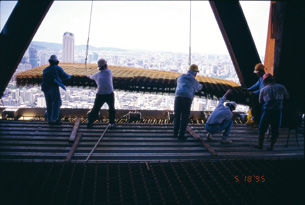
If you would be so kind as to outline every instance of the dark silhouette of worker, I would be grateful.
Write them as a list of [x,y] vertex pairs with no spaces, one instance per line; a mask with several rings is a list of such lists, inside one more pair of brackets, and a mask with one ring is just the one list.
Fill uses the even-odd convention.
[[100,59],[98,62],[98,66],[99,72],[93,75],[88,75],[87,77],[95,81],[97,85],[97,90],[96,97],[93,108],[92,109],[88,114],[88,121],[87,126],[88,128],[92,127],[93,123],[97,118],[98,120],[98,114],[101,108],[105,102],[108,104],[109,108],[109,118],[110,128],[114,128],[115,126],[115,106],[114,108],[115,99],[113,89],[113,76],[112,71],[108,68],[107,61],[104,59]]
[[249,88],[248,89],[250,96],[250,108],[252,108],[251,113],[253,117],[254,122],[258,125],[261,117],[262,109],[261,111],[261,106],[258,102],[258,97],[261,89],[265,86],[263,83],[263,76],[265,73],[265,67],[263,64],[259,63],[255,65],[254,72],[258,76],[258,80],[254,85]]
[[[202,85],[195,79],[196,76],[199,71],[197,65],[193,64],[189,67],[187,74],[183,74],[178,77],[177,81],[177,85],[175,93],[174,116],[174,137],[181,139],[179,140],[184,140],[188,138],[186,136],[185,138],[185,133],[187,125],[189,121],[190,111],[192,102],[195,92],[195,90],[199,90],[198,91],[202,89]],[[179,133],[179,138],[178,135],[178,131]]]
[[47,110],[46,114],[46,118],[49,124],[52,125],[58,125],[62,124],[60,120],[59,119],[60,107],[62,103],[60,95],[59,86],[65,90],[65,86],[62,82],[62,80],[66,80],[72,77],[63,71],[65,70],[63,70],[59,65],[58,67],[59,62],[56,55],[52,55],[49,60],[50,65],[43,70],[43,72],[41,88],[44,93],[45,97]]
[[283,104],[283,100],[289,98],[289,95],[284,85],[274,83],[273,77],[270,73],[266,73],[263,77],[263,82],[265,85],[265,87],[261,89],[259,96],[259,101],[263,106],[263,111],[260,122],[259,127],[259,138],[258,145],[254,146],[259,149],[263,149],[264,136],[270,124],[271,126],[271,130],[272,136],[270,146],[267,150],[272,151],[277,140],[279,134],[279,130],[281,125],[282,114]]

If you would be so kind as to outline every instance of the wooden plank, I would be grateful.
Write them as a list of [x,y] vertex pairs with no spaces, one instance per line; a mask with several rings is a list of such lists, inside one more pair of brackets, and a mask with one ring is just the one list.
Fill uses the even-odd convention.
[[82,118],[78,117],[77,118],[74,125],[73,129],[70,135],[69,140],[70,142],[75,140],[76,135],[80,124],[81,119]]
[[204,147],[214,156],[218,156],[218,155],[215,151],[209,144],[205,143],[205,141],[196,133],[194,133],[196,132],[192,130],[191,127],[187,126],[186,130],[192,135],[195,139],[200,140]]
[[71,161],[71,160],[76,149],[78,145],[83,133],[81,132],[80,131],[77,135],[76,140],[74,142],[73,146],[72,146],[70,151],[67,156],[65,160],[65,162],[67,162]]

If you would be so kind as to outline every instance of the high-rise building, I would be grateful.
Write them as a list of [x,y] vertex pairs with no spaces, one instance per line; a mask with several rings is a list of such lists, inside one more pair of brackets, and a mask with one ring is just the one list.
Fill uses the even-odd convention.
[[68,62],[73,63],[74,61],[74,43],[75,39],[74,34],[69,32],[65,32],[63,36],[63,57],[62,62]]
[[44,53],[42,55],[41,53],[40,60],[40,65],[44,65],[49,63],[48,62],[49,55],[48,55]]
[[37,51],[34,47],[30,47],[29,50],[29,61],[32,66],[32,68],[36,67],[38,66],[38,62]]
[[97,61],[98,59],[98,53],[94,52],[93,53],[93,61]]

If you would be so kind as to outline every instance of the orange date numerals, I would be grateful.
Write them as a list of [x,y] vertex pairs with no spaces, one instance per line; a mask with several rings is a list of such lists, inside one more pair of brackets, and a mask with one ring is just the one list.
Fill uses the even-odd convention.
[[250,182],[259,183],[264,183],[266,180],[264,175],[255,175],[239,176],[238,175],[234,176],[234,178],[236,183],[241,182],[252,183]]

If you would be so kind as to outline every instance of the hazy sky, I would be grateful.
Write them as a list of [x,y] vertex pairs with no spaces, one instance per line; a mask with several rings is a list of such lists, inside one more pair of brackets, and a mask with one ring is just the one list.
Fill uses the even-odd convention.
[[[188,52],[189,42],[189,19],[190,1],[166,1],[162,2],[158,1],[94,1],[90,37],[90,45],[101,47],[111,47],[131,49],[137,49],[157,51],[167,51]],[[87,42],[91,1],[55,1],[49,11],[33,39],[35,41],[42,41],[58,43],[62,43],[62,39],[63,33],[67,31],[75,34],[75,45],[85,45]],[[192,51],[200,53],[228,53],[222,36],[208,1],[194,1],[192,4]],[[270,1],[240,1],[241,5],[247,20],[255,42],[260,55],[264,55],[267,33]],[[0,1],[1,9],[1,30],[5,23],[16,2],[8,1]]]

